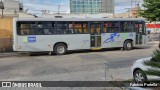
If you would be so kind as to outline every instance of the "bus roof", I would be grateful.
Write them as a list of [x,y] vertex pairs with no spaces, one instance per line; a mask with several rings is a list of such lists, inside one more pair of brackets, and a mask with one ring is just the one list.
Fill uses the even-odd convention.
[[141,18],[14,18],[14,21],[145,21],[145,19]]

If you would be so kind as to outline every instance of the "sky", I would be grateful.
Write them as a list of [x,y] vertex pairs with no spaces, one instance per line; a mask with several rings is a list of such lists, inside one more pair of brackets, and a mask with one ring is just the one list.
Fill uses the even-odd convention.
[[[71,12],[70,11],[69,6],[69,0],[19,0],[24,3],[24,10],[28,11],[29,12],[34,14],[38,14],[41,13],[41,10],[48,10],[52,13],[58,13],[58,8],[60,5],[60,12],[67,13]],[[139,2],[141,5],[143,2],[143,0],[115,0],[115,13],[122,13],[127,11],[128,9],[126,8],[131,8],[131,1],[133,1],[133,6]]]

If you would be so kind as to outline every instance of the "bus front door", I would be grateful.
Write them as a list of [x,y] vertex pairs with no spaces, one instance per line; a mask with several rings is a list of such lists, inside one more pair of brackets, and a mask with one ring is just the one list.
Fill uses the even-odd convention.
[[143,44],[143,40],[144,30],[144,26],[143,22],[137,22],[135,23],[136,37],[136,45],[142,45]]
[[94,49],[101,49],[101,34],[102,24],[98,23],[90,23],[90,35],[91,33],[90,39],[91,43],[90,41],[91,45],[91,48]]

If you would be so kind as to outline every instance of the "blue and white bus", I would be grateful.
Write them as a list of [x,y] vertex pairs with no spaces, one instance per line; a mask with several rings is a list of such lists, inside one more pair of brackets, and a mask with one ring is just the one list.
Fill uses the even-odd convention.
[[47,51],[51,52],[52,51],[56,53],[58,55],[62,55],[66,53],[66,51],[71,50],[91,49],[94,50],[106,48],[122,47],[126,50],[131,50],[133,47],[146,45],[147,41],[146,29],[145,25],[145,21],[144,19],[134,18],[65,18],[52,18],[54,19],[48,18],[14,18],[13,23],[13,33],[14,39],[13,47],[14,51],[31,52],[40,52]]

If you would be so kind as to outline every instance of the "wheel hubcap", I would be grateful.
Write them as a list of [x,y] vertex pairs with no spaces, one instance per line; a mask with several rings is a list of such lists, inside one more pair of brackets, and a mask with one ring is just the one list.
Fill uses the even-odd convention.
[[127,43],[127,47],[130,48],[131,48],[132,44],[131,43]]
[[142,74],[140,73],[136,73],[135,76],[135,80],[138,82],[143,82],[144,78]]
[[58,46],[57,49],[58,53],[64,53],[65,49],[63,46]]

